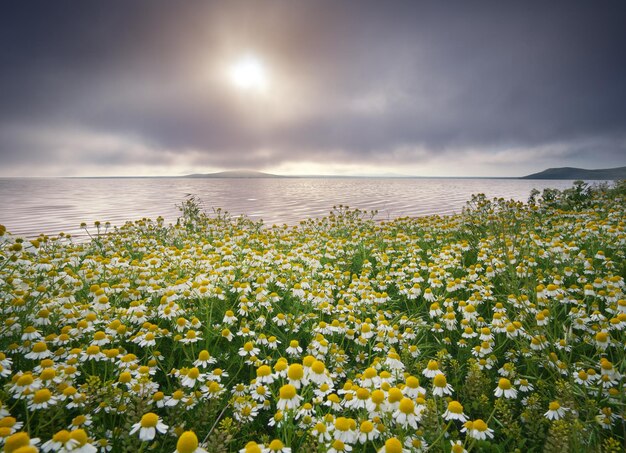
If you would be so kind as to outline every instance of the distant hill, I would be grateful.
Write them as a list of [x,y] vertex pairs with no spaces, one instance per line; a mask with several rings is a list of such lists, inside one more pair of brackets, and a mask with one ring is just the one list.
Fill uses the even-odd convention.
[[236,170],[234,171],[226,171],[213,173],[203,174],[194,174],[183,176],[186,178],[281,178],[282,176],[256,171],[246,170]]
[[521,179],[556,179],[589,180],[622,180],[626,179],[626,167],[620,167],[616,168],[591,170],[569,167],[562,167],[558,168],[550,168],[541,172],[522,177]]

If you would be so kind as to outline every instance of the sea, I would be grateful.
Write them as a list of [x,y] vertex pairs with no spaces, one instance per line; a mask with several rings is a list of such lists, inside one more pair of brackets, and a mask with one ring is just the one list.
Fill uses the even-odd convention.
[[376,219],[385,220],[408,216],[443,215],[459,213],[473,194],[483,193],[490,198],[498,197],[526,201],[532,189],[556,188],[563,189],[572,186],[572,180],[542,180],[471,178],[308,178],[291,178],[0,178],[0,222],[13,235],[35,237],[41,234],[56,235],[62,232],[78,238],[88,236],[81,225],[84,221],[93,232],[94,222],[110,222],[112,226],[120,226],[126,222],[147,218],[163,217],[166,223],[175,223],[180,214],[179,206],[187,197],[194,196],[209,215],[219,208],[233,216],[244,215],[256,221],[263,219],[264,225],[294,225],[305,219],[325,216],[336,206],[342,205],[365,210],[378,210]]

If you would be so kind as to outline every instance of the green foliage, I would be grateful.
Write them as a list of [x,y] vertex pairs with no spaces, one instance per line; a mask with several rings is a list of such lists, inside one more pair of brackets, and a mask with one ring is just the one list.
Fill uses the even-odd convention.
[[[0,408],[24,424],[22,430],[46,442],[69,425],[77,414],[92,417],[85,429],[92,441],[104,438],[115,451],[173,451],[182,433],[191,429],[208,452],[240,451],[250,440],[266,446],[278,439],[295,451],[327,452],[331,442],[313,434],[313,425],[324,422],[332,434],[338,417],[347,417],[356,429],[370,419],[382,433],[363,444],[352,442],[353,451],[377,452],[391,436],[407,443],[428,442],[430,451],[450,451],[450,440],[460,440],[469,451],[620,451],[624,438],[626,360],[624,349],[625,184],[591,187],[581,182],[566,190],[535,193],[528,204],[476,195],[460,215],[376,220],[373,213],[338,206],[327,217],[307,220],[296,226],[268,226],[218,210],[206,214],[200,199],[190,195],[180,206],[181,216],[176,225],[143,219],[109,231],[107,225],[96,225],[91,243],[74,243],[66,238],[16,239],[0,227],[0,363]],[[278,411],[288,366],[303,366],[306,376],[295,393],[301,399],[295,408]],[[481,441],[459,421],[444,417],[450,401],[458,401],[469,421],[482,420],[491,432]],[[130,432],[148,412],[158,416],[169,430],[145,441]],[[401,421],[392,394],[411,399],[419,415],[415,428]],[[375,389],[384,389],[384,404],[375,411],[357,404],[356,395],[371,395]],[[450,395],[436,395],[434,377],[426,371],[432,360],[451,386]],[[33,393],[44,387],[56,398],[51,407],[32,408]],[[327,391],[311,379],[312,363],[320,364],[331,388]],[[516,395],[499,396],[499,379],[506,376]],[[420,394],[410,394],[409,379],[419,378]],[[373,372],[380,381],[369,385],[363,376]],[[549,412],[555,403],[564,410],[556,416]],[[21,388],[32,377],[33,389]],[[333,408],[329,392],[340,402]],[[291,352],[293,342],[303,351]]]

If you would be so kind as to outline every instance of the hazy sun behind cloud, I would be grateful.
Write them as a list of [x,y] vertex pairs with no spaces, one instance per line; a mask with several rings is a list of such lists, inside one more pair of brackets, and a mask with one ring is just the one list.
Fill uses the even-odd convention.
[[228,76],[230,81],[233,86],[240,90],[255,93],[266,93],[270,85],[270,81],[268,71],[263,61],[258,57],[252,54],[248,54],[238,58],[235,62],[230,65],[228,72]]

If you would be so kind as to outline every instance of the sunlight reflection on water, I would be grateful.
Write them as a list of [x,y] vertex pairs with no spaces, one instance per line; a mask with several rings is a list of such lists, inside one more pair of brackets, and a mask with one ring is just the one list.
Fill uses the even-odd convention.
[[175,222],[180,213],[177,207],[189,193],[201,199],[206,211],[211,213],[213,208],[221,208],[233,215],[244,214],[255,220],[262,219],[265,224],[295,224],[307,218],[324,216],[336,205],[342,204],[355,208],[380,211],[377,218],[388,219],[404,216],[458,213],[474,193],[485,193],[489,198],[500,197],[526,201],[532,188],[542,189],[548,187],[562,189],[571,186],[572,181],[560,180],[476,179],[293,178],[231,179],[133,178],[64,179],[29,178],[0,178],[0,224],[4,224],[9,232],[18,235],[35,236],[41,233],[56,234],[62,231],[77,236],[85,234],[80,227],[81,221],[91,225],[97,220],[119,226],[129,220],[163,217],[167,223]]

